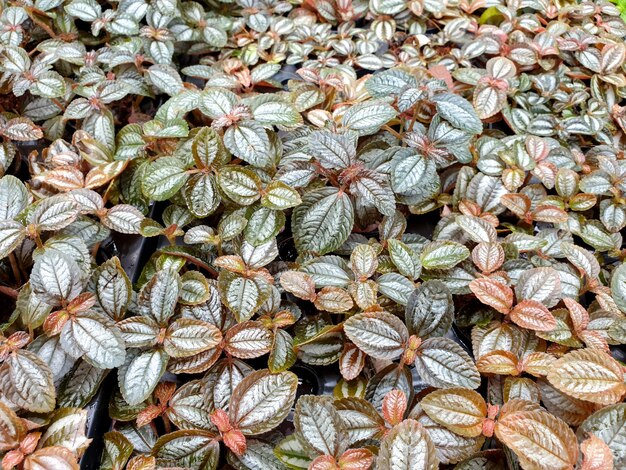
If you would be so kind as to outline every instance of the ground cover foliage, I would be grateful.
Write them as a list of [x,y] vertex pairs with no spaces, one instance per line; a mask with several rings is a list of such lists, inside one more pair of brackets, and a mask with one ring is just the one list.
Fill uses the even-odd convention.
[[[0,297],[0,455],[3,469],[77,469],[88,446],[104,442],[99,469],[309,469],[313,470],[548,469],[608,470],[626,468],[626,390],[623,345],[626,341],[626,253],[621,235],[626,224],[626,31],[621,2],[538,0],[205,0],[11,0],[0,5]],[[143,266],[125,270],[123,242],[143,238],[155,241]],[[297,372],[311,366],[320,379],[339,377],[331,395],[308,394]],[[95,419],[93,399],[107,405],[111,430],[102,436],[86,432]]]

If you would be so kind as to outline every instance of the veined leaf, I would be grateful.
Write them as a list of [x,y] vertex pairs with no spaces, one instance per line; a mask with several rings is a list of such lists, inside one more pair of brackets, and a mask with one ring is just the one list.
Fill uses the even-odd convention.
[[394,427],[384,438],[381,443],[380,451],[377,460],[377,468],[384,470],[435,470],[439,468],[439,461],[436,455],[436,450],[427,432],[421,424],[414,420],[408,419]]
[[374,314],[357,314],[347,319],[344,323],[344,331],[350,340],[358,347],[367,354],[378,359],[387,359],[392,360],[397,358],[403,353],[409,338],[408,330],[402,321],[394,315],[386,312],[378,312]]

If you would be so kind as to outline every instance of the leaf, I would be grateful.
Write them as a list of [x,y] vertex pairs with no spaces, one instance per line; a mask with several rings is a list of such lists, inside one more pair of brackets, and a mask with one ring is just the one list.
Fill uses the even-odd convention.
[[267,353],[271,350],[273,339],[272,333],[259,322],[251,321],[247,321],[234,326],[229,329],[225,335],[225,349],[229,354],[242,359],[247,359],[261,356]]
[[118,258],[114,257],[98,267],[95,274],[95,295],[98,303],[105,313],[115,320],[121,319],[124,315],[132,297],[132,286],[130,280],[123,269]]
[[101,220],[102,224],[106,227],[117,232],[127,234],[139,234],[141,231],[141,224],[145,219],[142,213],[133,206],[124,204],[119,204],[108,210]]
[[277,95],[264,95],[264,99],[252,106],[252,113],[255,121],[264,126],[293,126],[302,122],[302,118],[299,113],[291,103],[281,101],[274,97]]
[[469,287],[476,297],[483,303],[492,307],[501,313],[505,314],[509,312],[513,303],[513,290],[498,280],[487,278],[480,278],[470,282]]
[[472,241],[477,243],[486,242],[495,242],[497,238],[497,234],[495,228],[488,222],[484,219],[475,216],[467,215],[460,215],[455,217],[455,222],[465,231]]
[[157,272],[146,285],[142,289],[137,300],[140,313],[153,319],[161,326],[166,325],[169,319],[174,313],[174,312],[182,286],[180,277],[175,271],[166,269]]
[[216,468],[219,458],[219,442],[216,435],[212,432],[196,429],[180,430],[161,436],[154,445],[152,452],[160,466],[170,467],[177,466],[182,466],[188,468],[200,468],[206,465],[206,468]]
[[402,149],[395,153],[394,157],[391,162],[390,184],[395,193],[405,195],[410,198],[411,203],[418,203],[427,200],[437,194],[440,189],[440,179],[437,173],[435,163],[431,160],[424,157],[412,149]]
[[461,388],[453,388],[445,390],[437,390],[426,395],[419,404],[426,414],[434,421],[444,426],[448,429],[462,436],[471,437],[479,437],[482,433],[483,422],[487,415],[487,406],[484,399],[477,392]]
[[220,343],[222,336],[220,330],[212,324],[199,320],[184,318],[179,318],[169,326],[163,343],[163,347],[166,353],[171,357],[187,357],[199,354],[216,346]]
[[74,356],[76,346],[84,355],[85,360],[97,367],[104,369],[111,369],[122,365],[125,359],[125,345],[120,331],[113,321],[106,315],[92,311],[87,311],[76,316],[65,324],[61,334],[61,341],[64,348],[70,355]]
[[49,249],[36,259],[31,275],[30,281],[33,292],[50,304],[54,306],[59,305],[64,301],[70,300],[77,296],[82,290],[82,284],[80,279],[81,271],[77,264],[67,255],[57,250]]
[[127,354],[126,361],[123,366],[118,369],[118,379],[121,393],[125,401],[130,405],[136,405],[144,401],[149,397],[164,373],[166,368],[168,358],[166,353],[163,350],[158,349],[141,352],[139,351]]
[[424,381],[433,386],[440,388],[447,388],[460,387],[474,389],[480,385],[480,375],[473,361],[463,348],[449,338],[429,338],[423,342],[417,351],[415,366],[417,371]]
[[274,210],[284,210],[298,205],[302,202],[300,196],[297,191],[284,183],[280,181],[274,181],[267,186],[261,199],[261,204],[264,206]]
[[322,255],[335,250],[343,244],[352,231],[354,220],[354,209],[349,197],[344,193],[340,192],[335,188],[325,187],[305,193],[301,204],[294,209],[292,219],[292,229],[296,247],[300,252],[309,251]]
[[581,465],[581,470],[613,470],[613,456],[610,448],[602,440],[592,434],[590,437],[581,443],[581,451],[584,456]]
[[295,428],[299,438],[318,453],[338,457],[347,449],[347,435],[340,415],[333,405],[332,398],[308,395],[300,397],[296,406],[294,421]]
[[427,244],[423,249],[420,257],[422,265],[425,269],[450,269],[462,261],[469,257],[470,253],[467,247],[452,241],[444,240],[442,241],[434,241]]
[[[0,127],[0,134],[9,139],[19,141],[31,141],[38,140],[43,138],[43,131],[29,119],[22,117],[18,117],[10,120]],[[51,97],[61,96],[63,93],[62,91],[60,95],[55,93]]]
[[395,427],[382,439],[379,453],[376,463],[379,470],[435,470],[439,468],[439,461],[436,455],[436,450],[431,439],[422,425],[413,419],[407,419]]
[[454,317],[454,305],[451,293],[447,287],[440,281],[434,280],[432,281],[426,281],[413,291],[409,298],[405,313],[405,320],[409,333],[424,339],[434,336],[444,336],[448,331],[452,325]]
[[223,301],[233,312],[238,322],[244,322],[250,319],[261,306],[270,294],[266,284],[261,284],[261,279],[252,279],[241,277],[236,274],[225,271],[221,271],[218,280],[220,288],[220,292]]
[[346,168],[350,166],[356,158],[356,149],[353,138],[348,134],[338,134],[323,130],[312,132],[309,137],[309,150],[313,157],[318,160],[323,167],[328,168]]
[[615,302],[622,312],[626,313],[626,264],[622,264],[612,273],[610,288],[611,286],[611,294]]
[[373,314],[357,314],[347,319],[344,323],[344,332],[353,343],[363,351],[370,356],[379,359],[387,359],[392,360],[397,358],[404,352],[405,346],[409,338],[409,334],[407,329],[403,322],[394,315],[386,312],[377,312]]
[[458,128],[474,134],[481,134],[483,129],[482,123],[471,104],[459,95],[452,93],[437,94],[433,98],[437,111],[441,116],[453,125]]
[[53,376],[48,366],[36,355],[29,351],[21,350],[10,355],[0,367],[0,386],[6,399],[20,407],[36,413],[49,413],[55,408],[56,393],[53,381]]
[[4,403],[0,403],[0,452],[7,452],[19,446],[22,440],[27,435],[27,429],[22,419],[18,417],[16,413]]
[[536,331],[551,331],[555,329],[557,325],[557,322],[553,315],[544,305],[537,301],[531,300],[523,300],[515,306],[509,315],[510,319],[516,324],[524,328]]
[[521,275],[515,289],[515,293],[518,300],[531,300],[543,303],[546,307],[551,307],[557,304],[561,297],[561,282],[558,272],[553,268],[536,268],[525,270]]
[[237,166],[226,166],[221,169],[218,174],[218,183],[225,195],[240,205],[250,205],[260,198],[260,188],[261,182],[258,176],[248,168]]
[[82,452],[89,444],[90,440],[85,436],[87,417],[87,410],[63,409],[56,412],[39,441],[39,445],[41,448],[57,446],[65,448],[73,452],[78,453]]
[[13,219],[26,208],[30,201],[31,197],[23,183],[17,178],[11,175],[5,175],[0,180],[0,221],[9,220]]
[[342,121],[343,126],[349,129],[357,132],[361,135],[369,135],[375,133],[385,124],[391,120],[397,115],[395,109],[382,101],[373,100],[356,104],[348,108],[343,116]]
[[247,376],[238,384],[233,393],[229,410],[230,422],[245,435],[254,435],[270,431],[280,424],[288,415],[294,402],[299,378],[291,372],[282,372],[274,375],[267,370],[258,370]]
[[11,254],[22,242],[26,236],[26,231],[23,225],[17,222],[10,220],[0,221],[0,259],[5,258]]
[[573,397],[595,403],[606,405],[618,402],[626,392],[626,385],[624,381],[624,375],[621,365],[605,352],[595,349],[582,349],[569,352],[557,361],[552,367],[547,377],[549,382],[559,390]]
[[37,225],[39,230],[44,231],[48,231],[59,230],[71,224],[75,220],[78,215],[78,206],[74,201],[65,195],[55,195],[39,201],[34,208],[29,214],[29,222]]
[[279,329],[274,333],[274,340],[268,360],[268,368],[273,373],[281,372],[290,368],[297,361],[297,355],[294,349],[293,340],[290,334],[283,330]]
[[146,70],[151,82],[160,90],[171,96],[178,94],[183,88],[183,84],[179,74],[173,67],[165,64],[154,64]]
[[244,121],[228,128],[224,135],[224,143],[227,149],[234,155],[239,158],[256,167],[265,168],[271,166],[270,140],[266,131],[261,125],[253,121]]
[[[523,468],[552,469],[562,469],[573,468],[578,458],[578,448],[574,434],[567,424],[547,412],[539,410],[534,411],[520,410],[505,414],[502,412],[495,426],[495,435],[517,455]],[[521,399],[507,403],[523,402]]]
[[387,241],[389,254],[393,263],[401,274],[415,280],[420,277],[422,267],[419,255],[406,244],[398,240],[392,239]]
[[613,454],[615,469],[623,468],[626,458],[626,403],[618,404],[607,406],[597,411],[587,418],[578,428],[577,434],[580,441],[587,436],[592,434],[607,444]]
[[182,187],[188,179],[188,175],[181,160],[174,157],[161,157],[152,163],[144,170],[142,182],[142,190],[145,196],[153,200],[160,201],[166,200],[175,195]]

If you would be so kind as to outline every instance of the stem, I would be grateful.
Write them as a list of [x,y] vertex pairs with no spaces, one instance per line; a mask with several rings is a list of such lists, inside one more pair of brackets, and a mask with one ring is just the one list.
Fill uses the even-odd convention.
[[385,125],[381,127],[383,128],[382,129],[387,131],[393,135],[400,140],[402,140],[402,135],[387,125]]
[[2,294],[13,299],[17,299],[19,292],[15,289],[11,288],[7,286],[0,286],[0,294]]
[[32,21],[46,31],[47,34],[52,38],[56,38],[57,36],[53,29],[41,20],[37,19],[35,15],[39,12],[43,14],[44,13],[35,8],[24,5],[22,5],[22,9],[23,7]]
[[21,285],[22,284],[22,280],[18,263],[14,253],[9,254],[9,258],[12,270],[17,284]]

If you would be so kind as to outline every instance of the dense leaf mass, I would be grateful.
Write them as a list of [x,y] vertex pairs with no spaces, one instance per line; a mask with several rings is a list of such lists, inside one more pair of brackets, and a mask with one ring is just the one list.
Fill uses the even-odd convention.
[[101,468],[105,470],[189,469],[430,470],[441,469],[608,470],[626,468],[626,262],[626,28],[623,0],[204,0],[7,0],[0,2],[0,452],[2,470]]

